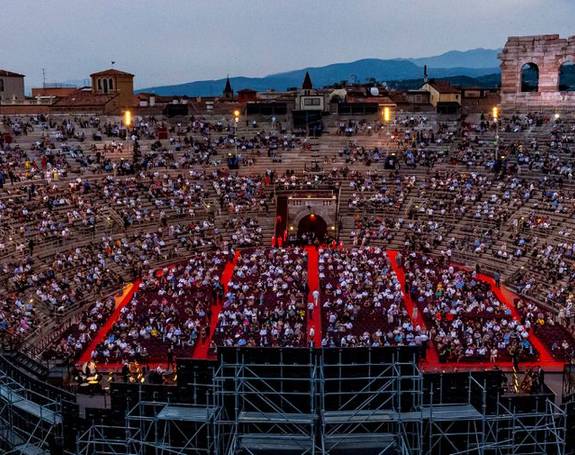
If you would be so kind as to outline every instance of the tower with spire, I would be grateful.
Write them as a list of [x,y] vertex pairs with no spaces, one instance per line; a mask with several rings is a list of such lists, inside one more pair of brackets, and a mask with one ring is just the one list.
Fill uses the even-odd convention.
[[306,71],[303,83],[302,84],[302,90],[304,90],[304,93],[309,93],[313,90],[313,86],[309,72]]
[[232,99],[234,95],[233,89],[232,89],[229,76],[228,74],[225,86],[223,92],[223,97],[226,99]]

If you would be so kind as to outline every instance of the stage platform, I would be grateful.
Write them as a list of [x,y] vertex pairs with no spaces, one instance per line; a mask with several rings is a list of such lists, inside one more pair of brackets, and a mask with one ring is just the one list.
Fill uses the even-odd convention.
[[313,447],[313,440],[308,436],[302,435],[262,433],[248,433],[240,436],[239,441],[238,448],[253,451],[263,451],[278,452],[295,451],[299,453],[306,451],[311,451]]
[[38,419],[52,425],[57,425],[62,423],[62,415],[54,411],[48,407],[29,400],[5,385],[0,385],[0,398],[9,404],[18,409],[37,418]]
[[157,414],[156,419],[160,420],[171,421],[203,422],[207,422],[215,415],[215,409],[211,407],[193,407],[173,405],[167,405]]
[[241,412],[238,418],[239,422],[246,423],[287,423],[303,425],[308,424],[312,424],[314,420],[314,414],[297,413],[265,412]]
[[350,451],[365,450],[376,450],[381,451],[387,448],[390,449],[396,446],[397,436],[389,433],[362,433],[360,434],[339,434],[326,436],[324,440],[326,449],[332,451],[336,450],[338,452],[345,453]]
[[432,419],[436,421],[446,420],[477,420],[482,418],[481,413],[476,410],[472,405],[467,404],[455,405],[436,405],[432,408],[428,406],[423,406],[420,411],[404,412],[398,412],[391,410],[368,410],[346,411],[328,411],[323,414],[323,419],[326,424],[369,423],[380,423],[401,421],[406,422]]

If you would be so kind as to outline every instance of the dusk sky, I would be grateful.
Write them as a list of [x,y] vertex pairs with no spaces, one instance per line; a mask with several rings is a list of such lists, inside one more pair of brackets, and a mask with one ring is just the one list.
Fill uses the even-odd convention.
[[0,0],[0,68],[26,74],[26,89],[42,83],[42,67],[46,69],[48,82],[86,79],[91,72],[108,68],[114,59],[116,68],[134,73],[136,88],[206,79],[215,79],[231,75],[261,76],[281,71],[372,57],[384,58],[429,56],[456,49],[463,50],[480,47],[502,48],[508,35],[556,33],[566,36],[574,35],[575,0],[402,0],[128,0]]

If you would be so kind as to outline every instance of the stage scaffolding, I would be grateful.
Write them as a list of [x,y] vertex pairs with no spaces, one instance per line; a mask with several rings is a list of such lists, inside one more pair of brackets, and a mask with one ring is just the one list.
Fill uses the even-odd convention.
[[214,406],[202,406],[183,404],[173,404],[141,401],[128,414],[126,420],[129,431],[128,442],[135,447],[139,447],[138,453],[152,453],[164,455],[173,454],[209,454],[216,453],[215,447],[219,438],[218,431],[220,426],[215,423],[219,420],[218,412],[222,408]]
[[276,451],[303,454],[312,454],[321,453],[317,416],[317,400],[318,364],[316,351],[291,349],[265,350],[230,350],[220,356],[220,365],[216,375],[217,389],[221,395],[220,402],[223,408],[224,433],[230,435],[223,449],[225,454],[243,453],[247,454],[268,453]]
[[0,454],[48,454],[56,447],[56,441],[62,442],[62,425],[63,419],[60,403],[25,387],[0,370]]
[[[242,454],[362,454],[440,455],[449,454],[505,455],[565,455],[565,413],[547,395],[516,397],[500,393],[497,372],[425,374],[418,368],[417,353],[411,350],[387,349],[231,349],[222,349],[216,365],[212,365],[209,399],[187,404],[143,400],[125,414],[125,428],[93,428],[83,436],[80,453],[84,455],[211,454],[223,455]],[[110,439],[111,445],[105,446],[106,435],[115,433]],[[206,384],[197,387],[205,391]]]

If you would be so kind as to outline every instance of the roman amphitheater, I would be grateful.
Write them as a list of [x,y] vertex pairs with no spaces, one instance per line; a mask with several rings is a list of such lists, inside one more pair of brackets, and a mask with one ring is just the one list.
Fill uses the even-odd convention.
[[36,102],[0,104],[0,321],[0,452],[27,454],[320,454],[565,454],[574,449],[575,257],[575,98],[563,75],[575,57],[575,37],[510,37],[501,54],[501,89],[458,88],[430,79],[420,90],[403,92],[359,85],[335,89],[314,87],[309,74],[299,90],[272,94],[225,91],[222,96],[195,100],[128,94],[119,90],[131,75],[114,69],[92,75],[93,87],[64,95],[46,91]]

